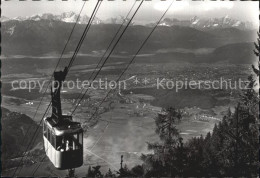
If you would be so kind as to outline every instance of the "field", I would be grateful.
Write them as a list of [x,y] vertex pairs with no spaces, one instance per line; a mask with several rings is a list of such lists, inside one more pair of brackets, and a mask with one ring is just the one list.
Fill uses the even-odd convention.
[[[103,173],[107,171],[109,167],[114,170],[118,169],[120,165],[120,156],[124,154],[124,163],[131,167],[141,162],[139,156],[143,153],[148,153],[146,142],[160,141],[155,132],[155,126],[154,119],[162,108],[171,106],[184,110],[183,119],[175,125],[179,130],[182,137],[186,140],[192,137],[198,137],[201,135],[205,135],[213,129],[214,125],[220,121],[229,107],[233,108],[239,93],[238,91],[216,90],[182,90],[178,92],[174,90],[157,90],[152,82],[146,86],[140,82],[137,86],[133,84],[134,75],[139,78],[149,77],[153,79],[164,77],[179,79],[186,78],[201,79],[227,77],[236,79],[240,77],[245,79],[249,71],[249,65],[229,65],[219,64],[215,65],[205,64],[200,65],[175,62],[169,63],[161,62],[153,63],[139,62],[132,65],[123,77],[127,82],[127,90],[114,90],[111,94],[98,110],[100,114],[92,120],[89,120],[95,109],[106,95],[109,90],[96,90],[90,89],[80,105],[74,115],[74,119],[82,123],[87,128],[84,137],[84,166],[76,170],[78,176],[85,176],[89,165],[101,165]],[[39,92],[39,86],[30,92],[28,90],[11,90],[11,83],[13,80],[32,79],[43,81],[48,79],[54,59],[37,59],[37,66],[33,65],[28,65],[26,70],[21,72],[19,67],[11,65],[11,63],[3,61],[5,68],[15,68],[15,70],[3,70],[2,107],[9,109],[11,111],[25,114],[39,123],[50,101],[49,91],[45,96],[36,116],[34,117],[35,111],[43,95],[43,91]],[[91,60],[89,64],[80,59],[67,78],[75,81],[77,78],[81,80],[88,79],[92,72],[95,66],[95,61]],[[66,87],[62,91],[62,105],[64,114],[70,113],[75,106],[76,100],[80,93],[80,89],[70,89]],[[125,66],[125,59],[118,59],[105,66],[98,78],[106,78],[110,80],[116,79],[119,74]],[[62,176],[66,175],[66,172],[56,170],[46,158],[37,174],[43,176],[53,175]],[[21,171],[20,175],[25,176],[40,163],[36,163],[29,165]],[[22,65],[27,62],[32,63],[31,59],[24,58],[22,63],[17,65]],[[227,71],[234,70],[232,77]],[[12,169],[6,170],[5,175],[8,175]],[[38,147],[41,151],[43,146],[39,143]],[[143,60],[147,60],[146,56]],[[43,64],[43,60],[47,60]]]

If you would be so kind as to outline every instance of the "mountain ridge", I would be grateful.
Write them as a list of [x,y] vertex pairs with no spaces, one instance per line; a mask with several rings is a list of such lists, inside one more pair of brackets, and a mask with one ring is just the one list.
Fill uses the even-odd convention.
[[194,17],[188,20],[179,20],[175,18],[165,18],[160,24],[160,25],[169,26],[177,25],[182,26],[187,26],[202,30],[214,29],[231,28],[236,28],[242,30],[251,30],[257,27],[251,22],[247,21],[242,21],[235,19],[230,18],[227,14],[225,17],[215,18],[199,18],[198,16],[194,16]]
[[[47,20],[51,20],[64,22],[69,23],[75,23],[77,20],[78,16],[75,12],[71,11],[67,12],[65,12],[58,15],[56,15],[49,13],[37,14],[30,16],[23,17],[19,16],[18,17],[10,18],[3,16],[1,16],[1,22],[5,22],[13,20],[21,21],[19,22],[30,20],[34,21]],[[86,15],[80,15],[78,22],[78,24],[87,24],[89,20],[89,17]],[[99,18],[95,17],[92,23],[94,24],[98,24],[102,21]]]
[[[162,26],[172,26],[176,25],[181,26],[185,26],[192,27],[198,29],[208,29],[227,28],[231,28],[231,27],[240,29],[241,30],[248,30],[256,28],[256,27],[252,22],[239,20],[230,18],[227,14],[226,16],[217,18],[200,18],[197,16],[195,16],[189,19],[183,20],[182,20],[175,18],[164,18],[159,25]],[[78,16],[79,15],[72,11],[68,11],[70,12],[64,12],[58,15],[56,15],[49,13],[37,14],[30,16],[23,17],[19,16],[19,17],[10,18],[3,16],[1,16],[1,22],[4,22],[13,20],[22,21],[31,20],[35,21],[44,20],[51,20],[60,21],[68,23],[75,23],[77,20]],[[117,17],[113,17],[105,19],[101,19],[97,17],[95,17],[92,23],[95,24],[101,24],[99,23],[108,24],[122,24],[126,19],[122,16],[115,16]],[[80,17],[78,21],[78,24],[87,24],[90,18],[86,15],[80,15]],[[150,23],[146,24],[143,24],[143,26],[152,26],[156,24],[154,23]]]
[[[22,21],[13,20],[11,21],[2,22],[2,55],[42,55],[55,52],[59,53],[64,46],[71,30],[74,24],[59,21],[45,20],[34,21],[32,20]],[[204,31],[189,27],[177,26],[173,26],[169,27],[165,26],[158,26],[149,40],[142,50],[144,52],[152,52],[164,48],[184,48],[188,49],[205,48],[216,48],[228,44],[246,42],[254,42],[256,39],[256,32],[250,31],[243,31],[238,29],[230,28]],[[97,24],[92,25],[86,38],[81,47],[80,52],[85,54],[94,51],[100,51],[105,50],[113,37],[120,26],[119,24]],[[152,27],[136,25],[131,25],[123,36],[113,54],[124,52],[126,54],[134,54],[145,38],[149,33]],[[68,53],[75,50],[75,47],[85,27],[83,24],[78,24],[67,47],[66,53]]]

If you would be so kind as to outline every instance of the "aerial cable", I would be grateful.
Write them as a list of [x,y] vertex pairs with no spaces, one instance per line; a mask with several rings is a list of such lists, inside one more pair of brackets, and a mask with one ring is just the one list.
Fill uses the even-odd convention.
[[[97,11],[95,10],[98,10],[100,6],[100,3],[98,3],[103,1],[98,1],[92,14],[90,20],[89,18],[89,22],[85,29],[89,29],[89,28],[91,24],[90,22],[94,21],[91,19],[95,17],[92,15],[95,15]],[[42,118],[40,124],[41,124],[43,120],[45,115],[46,115],[46,112],[45,113]],[[51,107],[49,106],[51,106],[51,102],[50,102],[48,107],[46,111]],[[68,68],[67,73],[69,70]],[[88,32],[88,30],[85,31]],[[36,130],[38,130],[39,126],[38,128]],[[36,133],[38,131],[34,132]],[[86,37],[86,32],[85,35]],[[33,136],[33,138],[32,141],[34,138]]]
[[[62,58],[64,53],[71,38],[75,28],[80,18],[80,15],[85,5],[86,1],[83,4],[83,5],[76,20],[70,33],[67,41],[62,51],[58,61],[54,69],[55,72],[56,70],[57,69]],[[38,106],[37,105],[36,111],[32,119],[34,120],[41,104],[43,101],[43,99],[47,91],[53,77],[53,72],[51,76],[51,78],[47,81],[49,81],[41,99]],[[27,131],[22,142],[22,146],[25,141],[25,139],[31,127],[31,125],[27,130]],[[17,154],[16,158],[18,156]]]
[[[116,82],[118,82],[120,79],[122,77],[129,67],[133,62],[136,57],[139,53],[150,37],[155,30],[157,26],[158,26],[161,21],[172,5],[174,1],[172,1],[172,2],[168,7],[161,17],[156,24],[155,27],[153,27],[152,31],[150,33],[144,41],[136,53],[127,66],[124,71],[123,71],[119,77]],[[102,104],[107,98],[110,93],[113,90],[110,90],[101,102],[98,107],[97,106],[95,111],[90,118],[89,121],[92,120],[95,115]]]
[[[113,43],[118,34],[123,26],[124,22],[125,24],[125,19],[127,19],[130,14],[130,13],[135,5],[137,1],[135,1],[130,10],[126,16],[124,20],[114,36],[114,37],[108,46],[106,51],[104,53],[99,62],[96,66],[89,79],[91,79],[91,78],[93,75],[95,71],[98,67],[102,61],[102,60],[109,49]],[[39,168],[43,160],[45,159],[46,155],[44,155],[44,156],[40,162],[40,163],[34,170],[32,175],[34,176],[34,175]],[[92,150],[95,145],[99,142],[100,138],[98,140],[91,149]],[[76,102],[79,98],[80,96],[80,94],[76,100]],[[106,126],[105,131],[106,129],[107,128],[109,124]],[[96,15],[97,10],[95,13]],[[92,20],[93,22],[93,19]],[[81,92],[82,94],[82,91]]]
[[[125,19],[128,19],[128,17],[130,14],[130,13],[134,7],[137,1],[135,1],[128,13],[121,24],[113,38],[108,46],[106,50],[103,54],[101,58],[95,68],[92,72],[88,80],[90,81],[92,77],[96,71],[98,67],[101,63],[103,60],[103,59],[108,51],[115,40],[118,34],[122,28],[125,22]],[[80,98],[80,97],[84,90],[84,88],[83,88],[75,101],[77,102]]]
[[[90,18],[88,24],[92,24],[93,21],[94,20],[94,18]],[[93,17],[95,17],[98,10],[95,11],[94,9],[94,16]],[[89,29],[90,27],[90,25],[86,27],[87,30],[85,31],[88,32]],[[39,167],[40,165],[35,169],[35,171],[34,171],[33,176]],[[98,6],[97,9],[99,9],[100,6],[102,4],[100,3]],[[46,157],[46,155],[43,158],[42,160],[44,160],[45,157]],[[92,16],[91,16],[92,17]],[[82,38],[81,38],[82,39]],[[48,148],[47,148],[48,149]]]
[[[79,42],[70,61],[68,65],[68,71],[71,68],[72,64],[74,61],[78,52],[79,51],[82,44],[85,38],[87,33],[88,33],[90,25],[92,24],[90,23],[89,22],[84,30]],[[94,20],[94,15],[95,15],[99,8],[101,3],[102,3],[102,0],[98,0],[98,1],[90,18],[91,21],[92,17]]]
[[[44,117],[46,114],[48,110],[51,105],[51,101],[47,108],[39,124],[37,130],[36,128],[35,133],[37,132],[42,122]],[[12,176],[14,177],[15,173],[16,173],[18,168],[19,168],[24,157],[23,155],[22,157]],[[75,28],[77,22],[79,19],[80,15],[79,13],[76,23],[74,25],[73,30],[70,34],[69,39],[70,39]],[[26,153],[27,151],[28,150],[31,143],[31,141],[30,142],[27,147],[25,151]],[[81,13],[86,2],[84,2],[83,7],[81,9],[80,13]],[[64,47],[63,51],[61,56],[62,56],[66,48],[67,47]],[[51,79],[50,81],[45,91],[46,92],[50,83],[51,83]],[[54,72],[57,69],[59,62],[56,66]],[[95,8],[96,10],[96,8],[100,1],[98,1],[96,6]],[[35,134],[34,134],[31,140],[32,140],[34,139]],[[69,40],[68,40],[65,46],[68,44]],[[92,15],[96,12],[94,11],[93,11]],[[91,17],[89,20],[90,23],[91,19]],[[59,63],[61,59],[61,58],[60,56]],[[39,105],[37,109],[38,110],[40,105]],[[89,22],[87,26],[87,27],[89,26]],[[41,102],[43,100],[43,96],[42,98]],[[51,78],[54,76],[52,74],[52,77]],[[72,64],[71,61],[70,64]]]
[[[95,80],[95,79],[98,75],[107,61],[110,56],[114,50],[120,40],[130,24],[138,11],[144,1],[145,0],[142,0],[142,1],[137,8],[134,13],[130,20],[128,22],[122,33],[120,35],[113,47],[103,63],[98,71],[95,76],[93,80]],[[73,114],[86,94],[88,90],[86,90],[82,96],[74,109],[71,114],[72,116]],[[92,81],[90,85],[90,86],[92,85]]]
[[[38,125],[34,133],[32,138],[26,148],[25,153],[27,152],[29,148],[32,143],[32,142],[34,139],[37,132],[38,131],[43,120],[43,118]],[[20,167],[24,157],[26,156],[24,155],[23,155],[20,161],[13,174],[12,176],[13,178],[18,169]],[[49,104],[47,109],[44,114],[45,115],[49,109],[50,104]],[[22,169],[20,169],[19,174],[21,170]],[[26,158],[28,155],[27,153]]]
[[[127,67],[123,72],[118,79],[119,81],[120,79],[125,72],[129,67],[131,65],[135,58],[142,48],[146,43],[150,37],[152,33],[153,33],[155,29],[158,25],[163,17],[164,17],[166,13],[169,9],[171,7],[172,3],[171,3],[167,10],[165,12],[156,25],[148,36],[139,49],[135,55],[132,59]],[[40,166],[38,166],[36,170],[35,169],[33,176],[37,170]],[[111,91],[112,90],[110,90],[106,97],[105,97],[103,101],[105,100],[105,99]],[[93,145],[96,145],[99,141],[101,139],[97,139],[99,140]],[[106,128],[107,128],[109,124],[107,124]],[[101,102],[100,105],[102,104]],[[107,122],[109,122],[108,120]]]

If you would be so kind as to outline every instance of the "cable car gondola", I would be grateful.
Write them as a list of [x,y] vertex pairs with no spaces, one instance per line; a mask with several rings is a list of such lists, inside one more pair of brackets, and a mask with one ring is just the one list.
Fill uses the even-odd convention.
[[64,71],[54,72],[54,85],[51,89],[52,105],[52,116],[44,118],[43,129],[43,135],[45,152],[49,159],[56,168],[62,170],[68,169],[70,170],[82,166],[83,162],[83,130],[79,122],[74,122],[71,116],[66,115],[62,115],[61,105],[60,94],[61,87],[67,73],[67,67]]

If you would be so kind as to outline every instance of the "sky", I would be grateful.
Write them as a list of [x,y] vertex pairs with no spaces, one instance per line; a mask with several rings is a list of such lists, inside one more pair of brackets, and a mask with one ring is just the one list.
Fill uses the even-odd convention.
[[[250,21],[258,25],[259,21],[258,15],[259,15],[259,1],[211,1],[207,0],[201,1],[181,0],[183,1],[174,1],[173,4],[167,14],[166,17],[182,19],[188,19],[196,15],[197,16],[203,18],[208,18],[223,17],[227,15],[232,18],[244,21]],[[72,11],[78,14],[84,2],[81,0],[70,0],[66,1],[58,0],[50,1],[44,0],[38,1],[26,0],[28,1],[10,0],[8,1],[2,1],[2,15],[10,18],[20,16],[31,16],[37,14],[49,13],[56,14],[60,14],[63,12],[67,12]],[[152,0],[150,1],[144,1],[134,21],[141,23],[147,23],[156,21],[163,13],[172,1],[168,0],[163,1],[159,0]],[[128,12],[135,1],[133,0],[116,0],[112,1],[104,0],[101,5],[100,9],[96,16],[102,20],[118,16],[125,16]],[[95,0],[87,0],[82,13],[90,16],[97,1]],[[135,8],[141,2],[140,0],[136,3]]]

